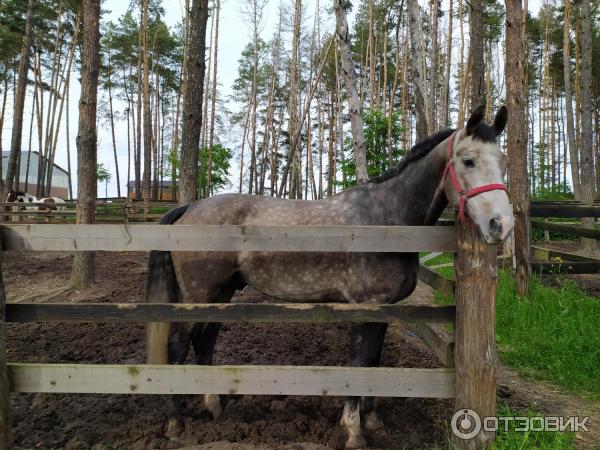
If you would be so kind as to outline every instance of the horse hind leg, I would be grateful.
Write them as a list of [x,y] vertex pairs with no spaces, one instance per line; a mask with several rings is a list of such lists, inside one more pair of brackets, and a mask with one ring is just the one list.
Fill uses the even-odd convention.
[[[386,331],[388,324],[372,323],[365,323],[352,326],[351,339],[351,345],[350,366],[357,367],[374,367],[379,365]],[[361,427],[361,397],[347,397],[340,425],[345,428],[347,434],[346,449],[359,449],[367,446]],[[380,428],[381,422],[376,415],[374,407],[374,399],[364,399],[363,406],[367,409],[365,417],[365,428],[370,429]]]
[[[174,323],[170,328],[170,334],[168,340],[168,355],[167,364],[184,364],[188,354],[191,340],[197,324],[190,324]],[[165,434],[166,437],[173,439],[177,438],[182,433],[183,429],[182,399],[182,395],[171,395],[167,403],[167,424]]]
[[[221,327],[221,323],[208,323],[204,324],[198,324],[197,332],[192,335],[192,345],[194,349],[196,362],[199,365],[211,365],[213,361],[213,357],[218,334]],[[220,288],[217,295],[213,296],[214,302],[228,303],[237,290],[243,287],[241,283],[234,277],[231,281]],[[203,394],[204,406],[209,412],[215,421],[222,414],[222,407],[219,395],[215,394]]]

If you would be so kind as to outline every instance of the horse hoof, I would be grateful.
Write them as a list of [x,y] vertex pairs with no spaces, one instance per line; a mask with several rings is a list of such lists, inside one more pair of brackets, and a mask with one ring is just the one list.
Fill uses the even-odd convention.
[[349,437],[346,442],[345,447],[346,449],[351,450],[358,450],[367,448],[367,443],[364,437],[360,434],[361,435]]
[[165,438],[166,437],[172,440],[177,439],[182,433],[184,429],[183,423],[180,419],[170,418],[167,423],[165,434]]
[[385,426],[383,422],[379,417],[375,411],[372,411],[366,415],[364,427],[366,430],[373,431],[379,430],[384,428]]
[[222,412],[222,408],[219,395],[208,394],[204,396],[204,404],[206,408],[210,413],[212,417],[215,421],[219,418]]

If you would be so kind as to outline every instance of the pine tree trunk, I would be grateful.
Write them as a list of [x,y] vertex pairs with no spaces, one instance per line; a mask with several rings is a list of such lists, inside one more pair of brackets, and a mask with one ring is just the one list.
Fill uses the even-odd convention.
[[[583,203],[592,206],[594,201],[595,188],[594,169],[592,99],[590,94],[592,90],[592,24],[590,0],[580,0],[579,4],[580,8],[579,15],[581,26],[581,92],[587,94],[581,96],[581,145],[580,149],[581,165],[581,199]],[[588,254],[592,254],[596,248],[595,240],[584,238],[582,241],[584,249]],[[583,225],[588,228],[593,228],[595,221],[591,218],[583,218]]]
[[[428,133],[433,135],[437,126],[437,118],[435,112],[437,108],[436,102],[437,98],[438,72],[438,51],[438,26],[439,4],[439,0],[431,0],[431,22],[430,31],[431,53],[430,81],[429,94],[429,109],[431,118],[431,122],[429,124]],[[473,0],[471,0],[471,4],[473,4]]]
[[[78,188],[76,220],[78,224],[88,224],[94,222],[97,193],[96,167],[97,161],[97,131],[96,127],[98,79],[99,71],[99,42],[100,0],[83,0],[83,17],[81,63],[81,96],[79,104],[79,124],[78,135],[76,140],[78,161],[77,173],[78,177]],[[77,252],[74,257],[71,281],[74,288],[78,289],[87,287],[94,282],[95,274],[95,252]]]
[[206,182],[207,183],[205,196],[210,196],[212,188],[212,154],[214,142],[214,137],[216,113],[217,81],[218,59],[218,51],[219,29],[221,1],[216,0],[215,11],[216,16],[215,21],[214,53],[213,58],[213,74],[211,106],[211,117],[210,134],[208,150],[208,157],[206,173],[207,173]]
[[423,41],[420,29],[421,16],[420,11],[420,7],[417,0],[408,0],[407,5],[412,55],[412,60],[413,86],[416,115],[416,126],[417,142],[427,137],[430,127],[430,114],[426,99],[427,96],[425,88],[426,79],[424,71],[423,50]]
[[191,10],[190,24],[186,63],[187,83],[184,95],[182,142],[180,185],[180,204],[186,204],[196,200],[198,183],[198,152],[202,121],[202,106],[205,66],[205,55],[206,33],[208,14],[208,0],[193,0]]
[[515,217],[514,237],[515,241],[516,270],[517,288],[519,295],[525,296],[529,291],[529,282],[531,274],[530,257],[529,198],[529,192],[527,166],[527,121],[526,96],[527,88],[525,80],[525,59],[523,17],[525,13],[520,0],[506,0],[506,61],[505,74],[506,78],[508,118],[507,129],[508,176],[510,183],[510,199],[513,205]]
[[453,7],[453,0],[450,0],[449,4],[448,19],[448,37],[445,70],[445,75],[444,84],[445,82],[444,94],[442,126],[446,127],[450,125],[450,74],[452,62],[452,56],[453,16],[454,12]]
[[18,186],[13,186],[17,166],[17,162],[20,157],[25,99],[32,42],[32,32],[34,8],[35,0],[28,0],[26,23],[19,65],[18,79],[14,104],[11,143],[4,188],[1,199],[5,199],[9,191],[14,188],[18,191]]
[[152,159],[152,121],[150,103],[149,78],[150,76],[148,38],[147,34],[148,26],[148,0],[142,0],[142,38],[143,72],[143,135],[144,157],[143,182],[143,198],[146,206],[149,206],[151,199],[151,187],[152,169],[151,165]]
[[483,50],[484,42],[482,9],[481,0],[470,0],[470,21],[469,26],[471,61],[471,110],[485,104],[486,98],[484,76],[484,52]]
[[579,153],[575,136],[572,100],[570,48],[570,0],[564,2],[564,18],[563,61],[565,100],[565,108],[568,142],[573,190],[576,200],[580,200],[581,196],[580,190],[579,159]]
[[353,63],[350,45],[350,38],[347,20],[347,11],[351,3],[346,0],[335,0],[336,26],[340,51],[341,64],[344,77],[344,83],[348,99],[350,120],[352,133],[352,140],[356,169],[356,178],[358,184],[364,183],[368,180],[367,161],[366,162],[364,131],[362,113],[362,107],[358,93],[356,83],[356,76]]

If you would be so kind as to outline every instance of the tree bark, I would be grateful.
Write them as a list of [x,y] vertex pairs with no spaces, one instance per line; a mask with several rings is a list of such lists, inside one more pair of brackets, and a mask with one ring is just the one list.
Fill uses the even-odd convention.
[[417,142],[427,137],[430,126],[430,114],[428,106],[425,100],[426,98],[425,84],[426,82],[424,70],[425,70],[423,58],[423,42],[420,27],[420,7],[417,0],[407,0],[407,6],[412,54],[412,59],[413,85],[416,116],[416,126]]
[[346,0],[335,0],[336,26],[340,51],[341,64],[344,77],[344,82],[348,99],[350,120],[351,124],[353,149],[356,166],[356,177],[358,185],[364,183],[368,180],[367,160],[366,162],[364,131],[362,113],[362,108],[356,84],[356,75],[353,62],[350,45],[350,38],[347,17],[347,11],[351,3]]
[[431,51],[431,69],[429,96],[429,109],[431,117],[431,122],[429,123],[428,134],[434,134],[437,124],[436,111],[437,90],[438,80],[438,55],[439,51],[438,46],[438,27],[439,5],[439,0],[431,0],[431,10],[432,10],[430,31]]
[[18,79],[14,104],[13,121],[10,152],[7,167],[7,171],[2,198],[4,200],[11,189],[18,190],[18,186],[13,186],[17,165],[17,161],[20,157],[22,137],[22,132],[25,100],[32,42],[33,17],[35,0],[28,0],[26,23],[20,60],[19,64]]
[[471,61],[471,110],[485,104],[486,100],[485,84],[484,79],[484,36],[481,0],[470,0],[470,21],[469,26]]
[[185,204],[196,201],[198,181],[198,154],[202,120],[202,106],[205,64],[204,60],[206,39],[206,31],[208,16],[208,0],[193,0],[191,8],[189,36],[189,44],[187,49],[186,70],[187,85],[184,94],[182,142],[181,168],[180,175],[180,204]]
[[[78,134],[76,139],[78,162],[77,166],[78,184],[76,220],[78,224],[89,224],[94,222],[97,193],[97,130],[96,126],[97,112],[97,98],[99,67],[99,42],[100,0],[84,0],[83,5],[82,47],[81,54],[81,95],[79,105],[79,123]],[[94,282],[95,272],[95,252],[77,252],[74,257],[71,281],[74,288],[82,288],[87,287]]]
[[507,91],[507,104],[508,112],[507,135],[508,173],[510,191],[509,195],[514,208],[515,220],[514,236],[515,242],[516,274],[518,294],[524,296],[529,292],[529,282],[531,274],[530,255],[529,196],[527,165],[527,111],[526,95],[527,89],[525,78],[525,54],[523,34],[524,33],[523,20],[524,11],[520,0],[506,0],[506,64],[505,71]]
[[217,81],[218,59],[218,51],[219,29],[221,2],[220,0],[216,0],[215,11],[216,16],[215,21],[214,53],[213,58],[213,74],[211,106],[211,117],[209,138],[208,155],[207,167],[206,171],[207,175],[206,180],[206,190],[205,196],[210,196],[212,188],[211,182],[212,172],[212,154],[214,142],[214,137],[216,113]]
[[[592,25],[590,0],[580,0],[580,8],[579,15],[581,26],[581,92],[586,94],[581,96],[581,145],[580,149],[581,175],[581,199],[584,204],[593,205],[595,190],[593,146],[593,127],[592,98],[590,94],[592,90]],[[595,250],[596,246],[595,240],[583,238],[582,242],[585,251],[590,254]],[[593,228],[595,221],[591,218],[583,218],[583,225],[588,228]]]
[[144,158],[143,181],[143,198],[146,205],[150,205],[152,190],[151,186],[152,172],[151,162],[152,160],[152,118],[151,116],[149,82],[150,72],[148,54],[149,53],[147,32],[148,28],[148,0],[143,0],[142,5],[142,43],[143,47],[142,51],[143,55],[143,130]]

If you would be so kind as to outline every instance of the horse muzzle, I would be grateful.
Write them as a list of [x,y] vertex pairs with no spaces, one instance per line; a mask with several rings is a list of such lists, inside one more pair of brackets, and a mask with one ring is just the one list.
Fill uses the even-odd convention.
[[501,216],[497,216],[489,220],[487,234],[485,231],[482,233],[486,242],[489,244],[497,244],[503,242],[512,232],[514,228],[514,217],[511,215],[505,215]]

